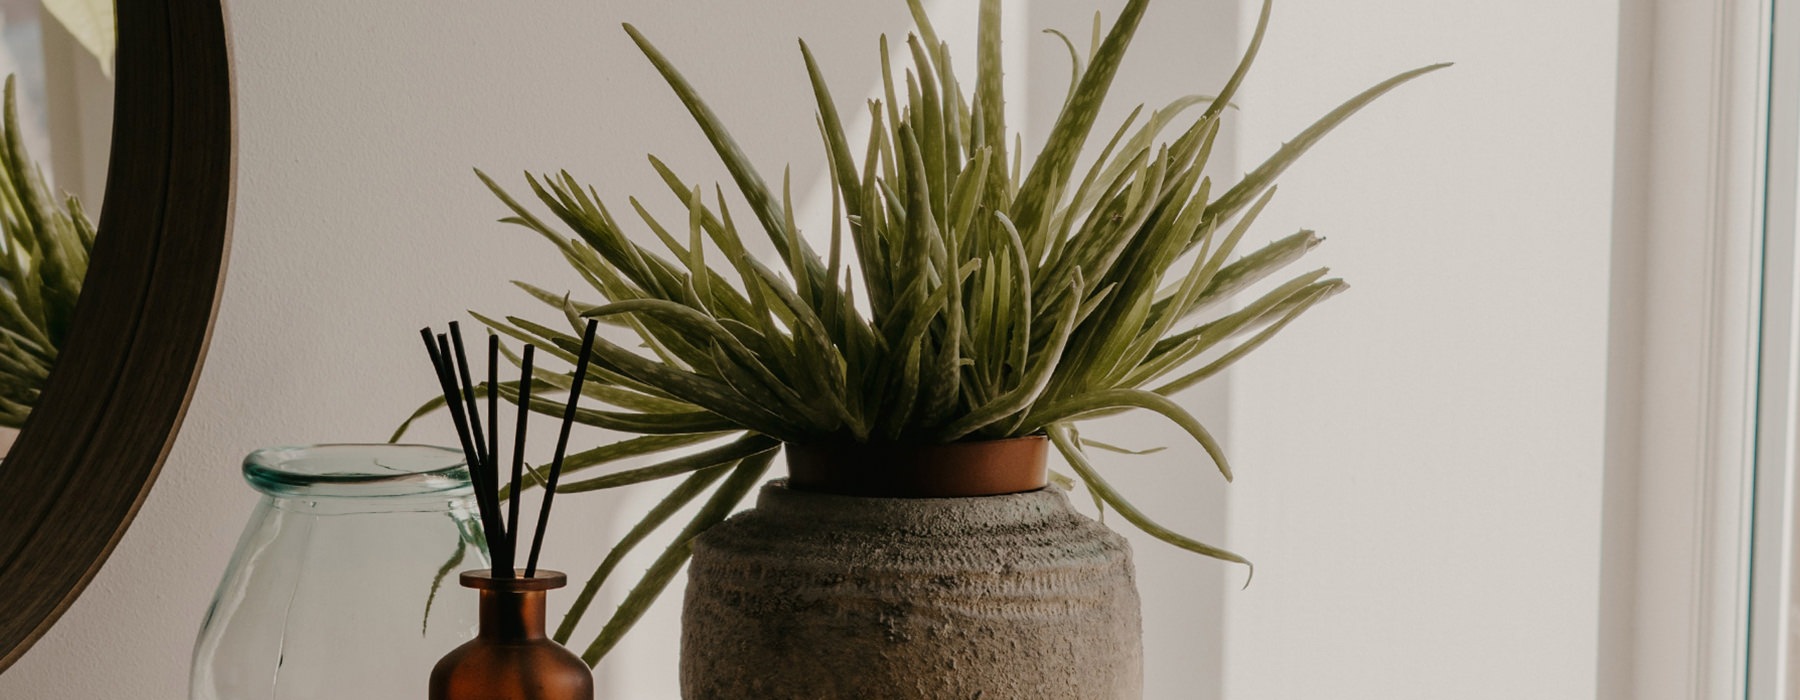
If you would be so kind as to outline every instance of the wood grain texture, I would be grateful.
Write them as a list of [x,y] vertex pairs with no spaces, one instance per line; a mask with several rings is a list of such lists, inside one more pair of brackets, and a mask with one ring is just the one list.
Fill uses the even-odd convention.
[[203,360],[223,278],[232,209],[235,139],[229,47],[223,9],[217,0],[134,0],[117,3],[119,38],[113,137],[104,208],[87,278],[67,343],[21,436],[0,467],[0,672],[17,660],[75,600],[115,546],[141,504],[173,442]]

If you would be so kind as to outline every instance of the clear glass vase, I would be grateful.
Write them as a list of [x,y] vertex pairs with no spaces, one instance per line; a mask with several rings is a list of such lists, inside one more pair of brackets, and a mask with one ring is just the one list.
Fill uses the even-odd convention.
[[207,612],[196,644],[190,678],[190,700],[340,700],[424,698],[431,669],[439,657],[475,635],[479,619],[475,598],[457,593],[456,572],[488,566],[467,471],[461,453],[437,447],[409,445],[324,445],[262,449],[245,458],[244,478],[262,494]]

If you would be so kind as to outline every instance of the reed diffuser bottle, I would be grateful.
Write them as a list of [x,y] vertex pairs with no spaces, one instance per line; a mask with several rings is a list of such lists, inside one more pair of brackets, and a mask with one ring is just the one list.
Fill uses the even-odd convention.
[[566,577],[560,572],[541,570],[530,576],[496,577],[491,570],[465,571],[461,576],[461,585],[480,591],[480,629],[477,637],[459,647],[441,659],[431,673],[429,689],[430,700],[509,700],[526,698],[548,700],[590,700],[594,695],[591,670],[574,654],[545,635],[545,592],[565,585]]
[[545,635],[546,592],[566,585],[564,573],[538,569],[537,564],[597,326],[591,321],[587,326],[552,463],[542,479],[544,494],[525,567],[516,570],[519,526],[519,492],[525,487],[523,459],[529,413],[534,346],[526,344],[521,357],[518,406],[505,511],[501,507],[497,389],[498,337],[488,336],[488,380],[483,389],[488,405],[485,431],[458,324],[451,323],[449,336],[421,330],[468,464],[486,541],[492,554],[493,568],[462,572],[460,584],[479,593],[479,635],[443,657],[430,672],[429,700],[593,700],[593,674],[580,658]]

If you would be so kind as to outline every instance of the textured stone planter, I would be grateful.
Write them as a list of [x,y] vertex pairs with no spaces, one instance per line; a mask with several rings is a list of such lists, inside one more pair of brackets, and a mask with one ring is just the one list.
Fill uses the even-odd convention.
[[928,699],[1132,700],[1141,697],[1141,617],[1129,547],[1122,537],[1074,511],[1063,493],[1052,488],[1010,495],[960,498],[871,498],[794,491],[779,480],[763,486],[756,508],[735,516],[696,539],[684,609],[681,661],[682,695],[690,700],[769,698],[800,700],[905,698]]

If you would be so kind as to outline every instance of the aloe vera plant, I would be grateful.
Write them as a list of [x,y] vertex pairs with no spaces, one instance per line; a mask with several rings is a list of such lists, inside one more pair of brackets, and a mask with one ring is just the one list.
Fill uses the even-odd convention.
[[58,355],[86,273],[95,230],[77,198],[68,194],[59,200],[26,150],[19,126],[13,76],[8,76],[5,83],[4,116],[0,147],[0,426],[22,428]]
[[[531,229],[553,244],[599,297],[592,301],[518,282],[519,288],[565,315],[569,327],[475,314],[495,332],[547,349],[572,364],[583,317],[599,318],[634,333],[643,352],[601,339],[594,350],[579,422],[636,436],[568,457],[561,492],[594,491],[669,478],[676,485],[607,554],[555,636],[567,644],[580,617],[625,556],[687,505],[705,496],[703,505],[634,586],[583,656],[595,664],[640,617],[689,557],[689,539],[725,518],[757,483],[783,442],[942,442],[1047,434],[1073,470],[1058,483],[1085,485],[1098,503],[1159,540],[1201,555],[1248,564],[1243,557],[1160,526],[1105,480],[1083,448],[1112,446],[1081,439],[1078,422],[1134,409],[1158,413],[1186,431],[1228,481],[1232,470],[1217,439],[1170,397],[1217,374],[1346,285],[1322,268],[1288,274],[1234,310],[1221,303],[1276,276],[1322,240],[1302,230],[1244,255],[1239,244],[1273,195],[1275,178],[1330,130],[1377,97],[1441,64],[1401,73],[1356,95],[1313,124],[1238,182],[1218,187],[1202,173],[1227,110],[1262,43],[1271,10],[1265,1],[1246,55],[1217,95],[1184,97],[1147,113],[1141,106],[1110,133],[1095,134],[1095,118],[1148,3],[1133,0],[1085,56],[1067,40],[1076,75],[1042,150],[1029,158],[1004,121],[998,0],[981,2],[974,90],[965,94],[949,54],[917,0],[909,0],[917,30],[902,47],[880,44],[886,98],[869,102],[870,130],[856,148],[812,53],[801,43],[832,185],[828,243],[822,252],[800,233],[787,176],[773,189],[671,60],[630,24],[624,28],[679,97],[722,160],[747,210],[733,211],[721,186],[707,192],[652,156],[652,165],[685,211],[685,221],[659,219],[633,198],[629,207],[657,244],[639,244],[596,192],[565,172],[524,179],[547,218],[477,171],[512,213],[504,221]],[[538,369],[530,395],[533,409],[551,415],[562,408],[547,395],[570,386],[570,374]],[[588,476],[604,464],[682,450],[653,465]],[[750,228],[767,238],[778,258],[766,264],[747,252]],[[492,388],[516,402],[517,383]]]

